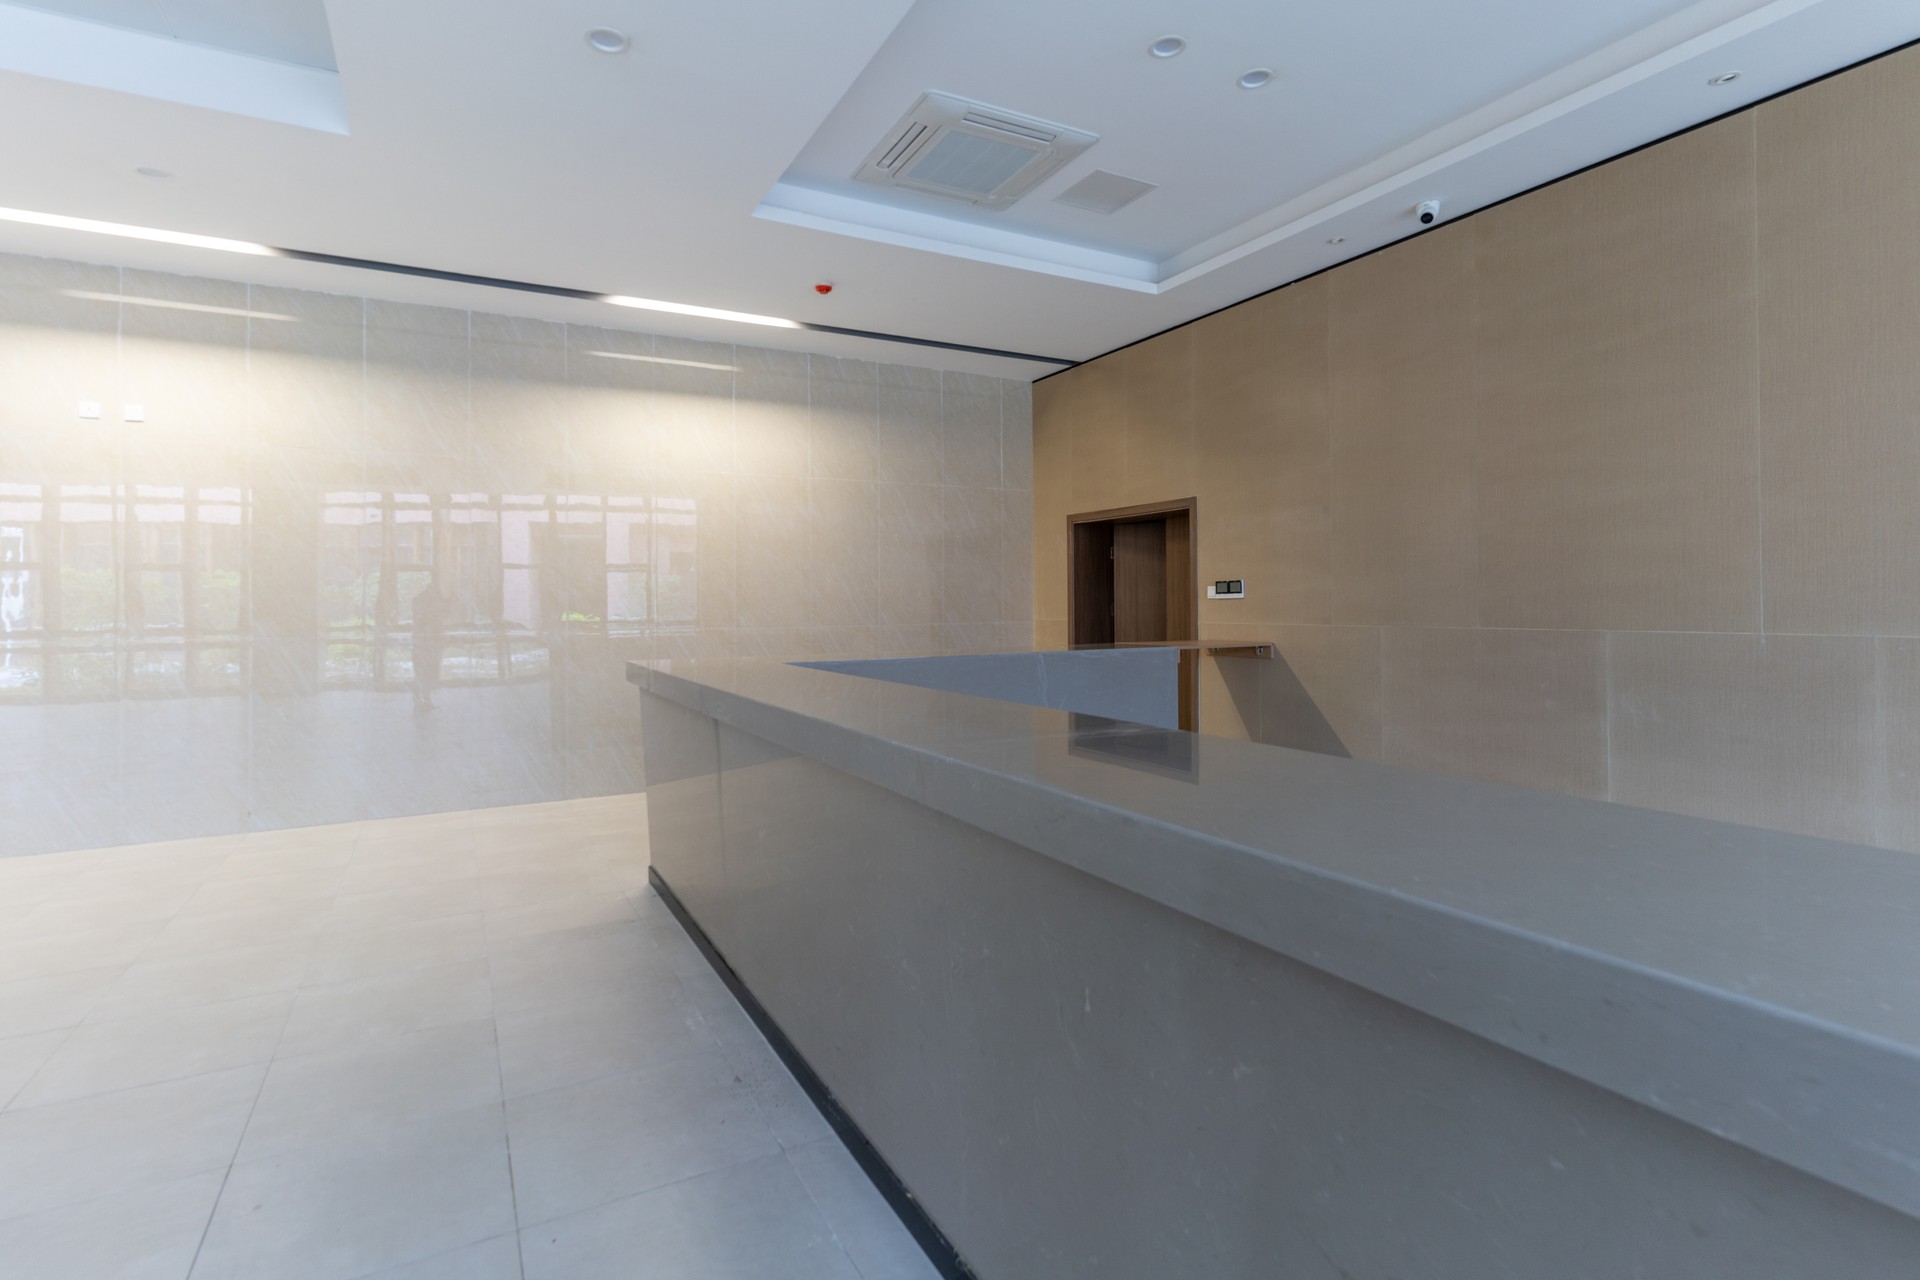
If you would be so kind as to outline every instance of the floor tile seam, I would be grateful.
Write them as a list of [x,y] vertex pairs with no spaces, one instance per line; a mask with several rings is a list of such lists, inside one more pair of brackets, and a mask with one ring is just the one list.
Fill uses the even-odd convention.
[[[97,991],[92,994],[86,1009],[77,1020],[63,1028],[70,1031],[84,1025],[108,991],[125,977],[134,964],[130,961],[123,966],[96,966],[94,970],[83,969],[45,976],[50,978],[63,977],[69,974],[93,971],[105,971],[116,967],[120,970],[114,977],[102,983]],[[42,1032],[63,1029],[58,1026],[42,1027]],[[19,981],[36,981],[44,979],[23,979]],[[22,1034],[40,1034],[37,1032],[27,1032]],[[4,1110],[4,1105],[0,1105],[0,1110]]]
[[[426,1253],[403,1257],[385,1263],[371,1271],[358,1273],[353,1280],[368,1280],[395,1270],[451,1254],[487,1241],[511,1235],[518,1236],[517,1216],[513,1227]],[[295,1147],[248,1159],[236,1159],[227,1171],[229,1179],[233,1169],[281,1159],[297,1159],[339,1144],[325,1141]],[[477,1111],[488,1104],[480,1103],[469,1106],[434,1112],[400,1121],[400,1125],[410,1125],[470,1111]],[[506,1130],[504,1114],[501,1120],[503,1136]],[[191,1267],[185,1280],[193,1280]],[[511,1169],[509,1164],[509,1186],[511,1195]],[[222,1195],[226,1187],[223,1179]]]
[[[125,928],[157,923],[162,930],[173,918],[156,914],[130,919],[125,919],[76,927],[59,927],[37,931],[10,931],[9,941],[22,945],[29,945],[51,939],[57,939],[63,934],[98,932],[115,932]],[[14,921],[15,926],[25,921]]]
[[[280,1062],[295,1062],[301,1059],[336,1050],[317,1050],[306,1053],[280,1056],[277,1041],[274,1056],[268,1059],[246,1121],[242,1128],[229,1164],[229,1170],[242,1164],[252,1164],[260,1161],[285,1158],[322,1148],[331,1144],[325,1140],[272,1152],[242,1160],[240,1153],[245,1150],[245,1142],[274,1065]],[[465,1107],[458,1107],[412,1116],[398,1123],[405,1124],[473,1109],[488,1104],[478,1103]],[[445,1024],[428,1030],[444,1030],[448,1026],[457,1026],[477,1023],[481,1019],[471,1019],[464,1023]],[[284,1040],[285,1031],[291,1020],[292,1010],[290,1005],[286,1021],[282,1024],[280,1040]],[[504,1099],[496,1099],[503,1108],[502,1121],[503,1133],[505,1128]],[[402,1036],[378,1038],[393,1040],[417,1033],[402,1033]],[[497,1033],[496,1029],[496,1056],[497,1060]],[[355,1044],[349,1048],[362,1047]]]
[[[192,1280],[212,1224],[224,1199],[233,1169],[236,1165],[247,1133],[250,1128],[271,1071],[272,1053],[262,1071],[245,1119],[239,1127],[222,1176],[221,1185],[212,1202],[192,1259],[185,1274],[185,1280]],[[275,1051],[292,1016],[294,1001],[289,1001],[279,1032],[275,1039]]]
[[45,1215],[66,1212],[121,1196],[141,1193],[178,1183],[190,1181],[217,1172],[224,1174],[229,1165],[218,1160],[202,1166],[182,1171],[173,1171],[160,1178],[85,1196],[81,1198],[44,1206],[24,1213],[10,1214],[0,1208],[0,1228]]
[[323,928],[316,936],[316,941],[321,938],[350,938],[356,934],[361,934],[404,929],[474,916],[484,916],[484,908],[472,911],[410,920],[397,920],[345,930],[331,930]]
[[342,979],[331,979],[325,982],[309,982],[304,979],[296,991],[303,991],[327,986],[407,973],[420,969],[437,967],[460,962],[460,959],[471,960],[487,960],[486,952],[477,955],[448,960],[436,958],[432,959],[407,961],[397,965],[377,968]]
[[282,909],[291,910],[311,910],[317,912],[330,908],[341,895],[336,891],[331,893],[306,897],[296,897],[288,899],[272,899],[260,902],[242,903],[227,908],[216,908],[207,914],[259,912]]
[[[42,973],[33,973],[17,977],[0,978],[0,987],[13,983],[63,977],[73,974],[93,970],[117,967],[113,964],[101,964],[97,960],[79,964],[72,968],[62,968]],[[138,962],[138,954],[135,958],[124,962],[125,967],[129,967]]]
[[[304,975],[294,988],[297,996],[310,991],[323,991],[328,988],[368,982],[375,979],[424,970],[442,968],[451,968],[461,965],[483,963],[488,957],[483,956],[431,960],[421,964],[408,965],[400,968],[377,971],[345,978],[336,978],[323,981],[313,981]],[[491,1003],[491,973],[484,971],[489,984],[489,994]]]
[[337,937],[389,928],[399,929],[470,916],[484,916],[484,908],[476,908],[469,911],[457,911],[439,915],[432,915],[414,918],[400,918],[377,923],[360,925],[353,928],[336,928],[324,923],[315,938]]
[[76,1026],[75,1030],[110,1026],[137,1018],[170,1018],[251,1000],[263,1000],[275,996],[297,994],[297,987],[290,986],[234,996],[223,996],[217,999],[196,1001],[154,1009],[137,1010],[113,1015],[95,1020],[91,1014],[98,1011],[97,1007]]
[[549,1093],[582,1088],[626,1076],[642,1075],[647,1069],[683,1060],[710,1051],[708,1046],[662,1054],[650,1060],[643,1066],[628,1066],[621,1069],[569,1080],[561,1084],[548,1085],[533,1091],[508,1094],[504,1100],[509,1104],[522,1103]]
[[635,943],[644,947],[650,957],[652,950],[649,940],[645,938],[644,922],[636,918],[624,917],[618,919],[593,921],[517,935],[506,935],[499,940],[504,944],[497,949],[504,953],[539,950],[576,943],[588,943],[624,934],[631,934]]
[[518,1252],[518,1226],[503,1232],[499,1232],[423,1255],[380,1266],[373,1270],[354,1274],[340,1280],[376,1280],[398,1269],[436,1260],[496,1240],[512,1239]]
[[[526,1104],[556,1094],[572,1092],[630,1077],[635,1083],[644,1085],[656,1078],[660,1070],[666,1066],[712,1052],[714,1048],[702,1047],[657,1057],[639,1065],[630,1065],[623,1069],[548,1087],[535,1092],[514,1095],[508,1099],[510,1104]],[[674,1111],[672,1104],[648,1102],[638,1118],[645,1118]],[[732,1065],[721,1049],[716,1055],[719,1063],[731,1073]],[[744,1082],[736,1079],[728,1091],[745,1091]],[[757,1119],[761,1115],[756,1107],[754,1113]]]
[[[518,1183],[513,1160],[513,1128],[509,1098],[507,1094],[504,1076],[504,1056],[500,1047],[498,1016],[492,1020],[497,1082],[500,1098],[503,1139],[506,1149],[509,1192],[514,1221],[514,1245],[516,1261],[524,1280],[526,1265],[523,1242],[520,1233],[522,1228]],[[489,960],[488,971],[491,984],[491,965]]]
[[14,1105],[78,1031],[92,1027],[111,1026],[116,1022],[142,1016],[155,1017],[249,999],[259,999],[272,992],[254,995],[184,1007],[178,1010],[163,1010],[152,1013],[126,1015],[125,1019],[110,1018],[100,1022],[83,1021],[67,1028],[68,1034],[28,1080],[0,1107],[0,1115],[24,1113],[49,1106],[107,1096],[153,1085],[166,1084],[270,1062],[271,1058],[254,1059],[178,1076],[169,1076],[133,1085],[81,1094],[16,1108]]
[[156,930],[153,936],[147,939],[140,951],[135,954],[133,963],[137,963],[147,955],[158,940],[174,922],[184,913],[206,883],[204,878],[195,890],[181,906],[168,916],[160,929]]
[[308,932],[295,930],[274,941],[264,942],[257,941],[211,947],[205,950],[171,951],[154,951],[150,945],[137,954],[132,964],[193,960],[266,946],[275,945],[280,942],[302,939],[316,941],[321,935],[319,931]]
[[76,1104],[114,1097],[143,1089],[176,1084],[251,1067],[267,1067],[272,1060],[268,1058],[253,1058],[248,1060],[175,1076],[168,1076],[139,1083],[54,1099],[22,1107],[12,1107],[0,1112],[0,1116],[28,1114],[57,1106]]
[[[14,1103],[23,1096],[44,1069],[61,1051],[82,1024],[76,1023],[64,1029],[66,1033],[47,1056],[17,1088],[0,1100],[0,1116],[19,1113],[14,1110]],[[21,1108],[21,1112],[33,1110],[33,1107]],[[47,1034],[43,1032],[26,1034]],[[49,1030],[62,1030],[60,1027]]]
[[506,935],[489,944],[487,953],[489,957],[497,955],[507,955],[531,949],[554,945],[565,945],[561,943],[543,943],[538,940],[558,934],[570,933],[580,929],[592,929],[605,928],[611,930],[638,922],[630,919],[604,921],[597,924],[581,926],[569,926],[537,932]]
[[[855,1276],[865,1279],[866,1274],[839,1231],[831,1215],[807,1179],[793,1161],[791,1152],[799,1148],[786,1148],[783,1143],[781,1154],[793,1176],[802,1188],[828,1232],[842,1252]],[[840,1139],[830,1131],[826,1136],[801,1145],[810,1146],[829,1141],[839,1145]]]
[[[587,1205],[529,1223],[519,1228],[523,1236],[526,1232],[583,1214],[605,1209],[610,1206],[640,1199],[700,1179],[762,1161],[770,1161],[783,1156],[783,1152],[777,1150],[771,1153],[749,1156],[729,1161],[635,1191],[623,1193],[610,1199]],[[840,1244],[836,1233],[835,1242]]]
[[[276,1049],[274,1056],[266,1061],[270,1067],[283,1062],[296,1063],[324,1054],[368,1050],[384,1046],[391,1047],[405,1040],[430,1033],[447,1032],[457,1028],[474,1027],[482,1023],[496,1023],[494,1027],[497,1054],[497,1019],[492,1013],[481,1017],[465,1018],[418,1028],[408,1031],[367,1037],[348,1043],[323,1048],[283,1054]],[[284,1042],[284,1026],[281,1037]]]
[[[603,1003],[624,998],[631,998],[633,993],[611,990],[602,993],[555,1000],[542,1000],[514,1007],[502,1007],[498,1004],[499,982],[498,977],[494,978],[496,999],[495,1017],[518,1020],[543,1013],[575,1010],[578,1006]],[[620,974],[621,978],[631,978],[638,975]],[[665,977],[675,977],[671,973]]]

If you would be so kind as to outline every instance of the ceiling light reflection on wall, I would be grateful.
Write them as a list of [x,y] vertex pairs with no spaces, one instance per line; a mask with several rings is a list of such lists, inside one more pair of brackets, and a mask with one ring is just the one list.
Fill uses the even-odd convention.
[[0,207],[0,221],[4,221],[100,234],[259,256],[284,256],[281,251],[263,244],[86,219]]
[[611,295],[572,288],[304,250],[277,247],[256,243],[26,210],[0,208],[0,221],[99,234],[299,262],[437,280],[457,284],[729,322],[827,334],[1065,366],[1076,363],[1068,359],[818,323],[623,295]]
[[590,30],[586,36],[587,43],[595,50],[604,54],[613,55],[624,53],[630,46],[630,40],[624,33],[613,28],[601,27]]
[[1239,77],[1237,82],[1238,86],[1244,90],[1253,90],[1263,87],[1273,79],[1275,72],[1270,68],[1256,68],[1247,71]]
[[739,372],[739,366],[728,364],[597,350],[588,350],[585,354],[598,357],[729,372]]
[[1160,38],[1149,45],[1148,50],[1151,56],[1160,59],[1167,59],[1179,55],[1186,47],[1186,41],[1182,38],[1170,35]]
[[248,318],[284,322],[298,322],[297,316],[213,305],[101,292],[67,289],[59,291],[65,296],[79,299]]

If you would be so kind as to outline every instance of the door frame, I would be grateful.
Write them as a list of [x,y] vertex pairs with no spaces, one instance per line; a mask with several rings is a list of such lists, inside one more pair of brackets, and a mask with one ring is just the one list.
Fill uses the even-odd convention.
[[[1067,518],[1068,647],[1074,647],[1077,608],[1076,569],[1077,528],[1084,524],[1125,523],[1185,514],[1187,532],[1185,641],[1168,641],[1196,646],[1199,640],[1198,497],[1188,498],[1071,514]],[[1191,732],[1199,731],[1198,648],[1185,648],[1178,654],[1179,728]],[[1169,630],[1173,629],[1174,613],[1169,609]],[[1174,566],[1169,560],[1170,578]]]
[[[1068,643],[1071,648],[1076,630],[1077,593],[1074,589],[1074,552],[1076,527],[1083,524],[1124,523],[1165,517],[1170,514],[1186,513],[1188,529],[1188,581],[1191,589],[1187,594],[1186,628],[1189,642],[1198,642],[1199,605],[1197,496],[1181,499],[1073,514],[1067,516],[1068,596]],[[1174,621],[1170,610],[1169,622]]]

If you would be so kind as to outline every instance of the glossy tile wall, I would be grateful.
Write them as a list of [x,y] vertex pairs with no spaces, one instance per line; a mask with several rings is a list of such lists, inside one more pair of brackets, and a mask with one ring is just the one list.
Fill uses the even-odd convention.
[[1030,641],[1030,395],[1024,382],[55,260],[0,258],[0,856],[638,790],[638,732],[622,666],[628,658],[683,655],[846,657],[1023,647]]
[[[1200,578],[1245,578],[1246,600],[1201,602],[1202,637],[1276,640],[1290,670],[1353,756],[1828,837],[1918,850],[1920,559],[1920,249],[1920,51],[1908,49],[1040,383],[1035,387],[1035,617],[1042,646],[1065,640],[1068,514],[1197,494]],[[1204,670],[1202,730],[1285,742],[1291,716],[1279,667],[1223,661]]]

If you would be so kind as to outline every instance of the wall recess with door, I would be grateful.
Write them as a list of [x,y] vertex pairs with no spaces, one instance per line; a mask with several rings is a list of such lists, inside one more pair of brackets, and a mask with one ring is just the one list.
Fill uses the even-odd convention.
[[[1184,499],[1085,513],[1069,516],[1069,643],[1073,646],[1194,644],[1198,639],[1197,550],[1195,541],[1197,498]],[[1180,726],[1189,731],[1197,729],[1197,650],[1186,649],[1180,659]]]

